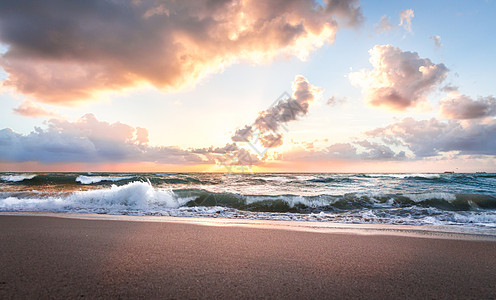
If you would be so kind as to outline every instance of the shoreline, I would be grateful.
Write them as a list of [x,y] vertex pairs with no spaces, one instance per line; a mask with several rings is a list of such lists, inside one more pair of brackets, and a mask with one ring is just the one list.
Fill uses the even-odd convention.
[[468,240],[481,241],[491,241],[496,242],[496,230],[491,229],[484,232],[483,229],[476,231],[472,228],[464,228],[463,226],[435,225],[409,225],[387,224],[375,224],[327,222],[301,221],[271,220],[245,219],[241,218],[237,219],[232,218],[196,217],[154,216],[100,214],[90,213],[69,213],[35,212],[1,211],[0,216],[35,216],[74,219],[140,222],[156,222],[185,224],[203,226],[226,227],[238,227],[296,231],[336,234],[381,235],[442,239]]
[[496,298],[496,249],[494,241],[452,238],[425,238],[428,234],[416,236],[389,234],[378,234],[352,229],[320,232],[308,230],[284,230],[244,220],[249,225],[210,222],[205,226],[204,220],[149,221],[127,216],[111,216],[112,220],[101,216],[57,217],[38,214],[25,215],[17,214],[0,214],[0,262],[0,298],[11,299],[56,298],[177,298],[181,299],[284,298],[312,299],[345,298],[381,299],[388,298]]

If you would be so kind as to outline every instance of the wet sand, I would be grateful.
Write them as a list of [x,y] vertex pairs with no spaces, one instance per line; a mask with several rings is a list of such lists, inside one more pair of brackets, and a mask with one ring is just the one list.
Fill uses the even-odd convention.
[[75,219],[40,216],[11,216],[1,215],[0,220],[0,299],[17,298],[23,299],[44,298],[213,298],[217,299],[246,298],[490,298],[496,298],[496,242],[491,241],[417,237],[381,234],[325,233],[231,226],[206,226],[188,223]]

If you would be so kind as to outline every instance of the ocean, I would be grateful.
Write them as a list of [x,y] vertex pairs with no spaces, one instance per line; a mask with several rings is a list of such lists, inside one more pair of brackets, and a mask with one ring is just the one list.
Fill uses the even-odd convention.
[[369,224],[440,225],[456,228],[482,229],[496,234],[496,174],[492,173],[360,174],[285,173],[50,173],[0,173],[0,211],[37,212],[91,213],[104,214],[228,218],[271,220],[289,220]]

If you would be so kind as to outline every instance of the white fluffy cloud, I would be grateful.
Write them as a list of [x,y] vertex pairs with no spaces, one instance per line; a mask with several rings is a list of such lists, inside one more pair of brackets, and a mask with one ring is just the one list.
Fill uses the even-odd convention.
[[448,73],[447,67],[443,64],[434,64],[429,58],[420,58],[416,52],[403,51],[391,45],[377,45],[369,51],[370,55],[370,62],[373,66],[373,70],[362,70],[359,72],[353,72],[348,75],[351,83],[362,88],[365,94],[365,97],[369,104],[376,106],[383,106],[397,110],[404,110],[411,107],[414,107],[426,101],[426,95],[430,93],[436,86],[444,80]]

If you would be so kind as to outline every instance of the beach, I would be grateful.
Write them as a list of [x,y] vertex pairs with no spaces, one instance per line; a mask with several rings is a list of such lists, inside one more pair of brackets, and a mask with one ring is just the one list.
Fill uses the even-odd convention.
[[165,221],[137,220],[133,217],[121,216],[117,219],[75,218],[34,215],[0,215],[0,299],[55,298],[214,298],[218,299],[237,298],[496,298],[496,242],[474,236],[468,238],[437,234],[421,234],[411,235],[385,231],[367,232],[350,228],[339,231],[294,230],[261,225],[243,226],[232,224],[221,226],[208,226],[193,218],[196,222],[175,222],[173,217]]

